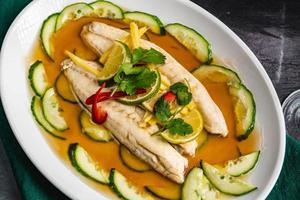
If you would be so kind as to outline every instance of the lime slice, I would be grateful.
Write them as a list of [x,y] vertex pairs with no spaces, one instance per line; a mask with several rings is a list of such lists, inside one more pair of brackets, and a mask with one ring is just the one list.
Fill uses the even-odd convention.
[[118,101],[124,104],[131,105],[136,105],[148,100],[155,96],[158,92],[160,88],[161,82],[160,72],[156,71],[155,72],[157,76],[156,82],[148,89],[147,88],[147,92],[139,95],[136,95],[128,96],[118,99]]
[[146,101],[143,102],[142,105],[143,108],[150,112],[153,112],[155,104],[162,95],[168,91],[171,84],[169,80],[166,76],[162,75],[161,76],[161,82],[159,90],[157,94],[151,98]]
[[115,75],[118,71],[122,63],[130,63],[131,61],[131,55],[130,50],[128,47],[128,46],[121,42],[118,41],[117,40],[112,48],[111,52],[104,65],[104,68],[98,73],[97,78],[100,81],[105,81],[110,79],[115,76]]
[[193,129],[193,132],[190,134],[184,136],[177,134],[172,134],[167,130],[161,133],[162,137],[166,139],[169,142],[173,144],[179,144],[186,143],[193,140],[197,138],[201,132],[203,128],[203,121],[202,117],[200,113],[197,109],[193,109],[190,113],[183,117],[183,120],[187,123],[191,125]]

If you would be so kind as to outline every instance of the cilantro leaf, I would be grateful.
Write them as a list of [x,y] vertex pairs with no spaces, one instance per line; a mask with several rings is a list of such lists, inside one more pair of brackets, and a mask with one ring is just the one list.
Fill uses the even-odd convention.
[[119,84],[120,82],[121,84],[122,79],[123,81],[124,74],[121,68],[120,68],[117,73],[114,77],[114,81]]
[[156,118],[160,121],[162,122],[166,122],[171,116],[172,115],[170,110],[170,106],[168,102],[167,102],[162,98],[160,98],[155,104],[154,109]]
[[141,67],[134,67],[133,64],[129,63],[125,63],[121,65],[121,68],[123,72],[127,75],[136,74],[138,74],[143,71],[143,68]]
[[142,58],[144,53],[144,49],[140,48],[137,48],[133,50],[132,57],[132,63],[133,63],[137,64]]
[[144,67],[138,67],[140,71],[138,74],[126,75],[125,73],[123,79],[119,82],[120,84],[120,89],[125,92],[127,93],[125,94],[131,95],[135,94],[136,90],[136,89],[141,88],[146,88],[144,89],[151,87],[155,81],[156,81],[157,77],[156,73],[154,71],[150,71],[148,68]]
[[180,91],[176,93],[177,99],[178,104],[181,105],[187,105],[191,102],[192,98],[192,93],[188,92]]
[[170,87],[170,90],[175,93],[177,93],[179,91],[188,91],[188,87],[183,83],[182,82],[178,82],[174,84]]
[[180,105],[186,105],[190,103],[192,99],[192,94],[193,93],[189,92],[189,88],[183,83],[182,82],[178,82],[174,84],[170,87],[170,89],[171,91],[176,94],[177,99],[177,103]]
[[120,68],[117,73],[114,77],[114,81],[117,83],[122,83],[120,82],[124,79],[125,75],[135,75],[140,73],[146,68],[144,67],[134,67],[133,64],[129,63],[123,63],[120,67]]
[[176,118],[169,121],[169,122],[166,126],[170,133],[175,135],[176,134],[184,136],[192,133],[193,131],[193,129],[191,125],[185,122],[184,121],[184,120],[180,118]]
[[166,57],[163,54],[156,50],[152,48],[150,49],[136,48],[138,49],[134,49],[132,56],[132,63],[135,64],[142,62],[143,63],[164,64],[165,62]]

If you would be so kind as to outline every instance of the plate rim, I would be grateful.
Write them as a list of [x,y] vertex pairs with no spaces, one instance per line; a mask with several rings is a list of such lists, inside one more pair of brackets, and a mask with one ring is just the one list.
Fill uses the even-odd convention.
[[[286,148],[286,137],[285,122],[282,111],[280,102],[278,96],[272,83],[266,71],[258,59],[246,44],[228,27],[221,21],[216,17],[210,13],[200,6],[193,2],[188,0],[174,0],[189,7],[189,9],[196,9],[197,12],[202,14],[214,23],[230,36],[243,50],[249,57],[254,64],[257,69],[262,76],[265,83],[270,93],[275,105],[275,110],[277,117],[279,120],[280,133],[279,138],[280,139],[279,144],[280,145],[279,152],[275,166],[272,174],[268,182],[266,187],[259,193],[258,198],[261,199],[265,199],[270,193],[279,177],[283,164]],[[25,153],[30,160],[41,173],[59,190],[67,196],[73,199],[78,199],[78,196],[74,195],[72,191],[55,179],[47,172],[48,170],[41,167],[38,160],[33,156],[25,146],[26,146],[16,133],[16,128],[12,121],[12,116],[8,108],[8,103],[3,93],[4,90],[2,78],[2,72],[4,69],[3,64],[3,57],[5,48],[8,44],[7,38],[10,35],[16,24],[26,11],[35,4],[42,0],[38,0],[36,1],[32,1],[22,9],[22,10],[13,21],[7,31],[3,40],[1,49],[0,54],[0,89],[1,99],[5,114],[8,121],[11,129],[19,144],[22,148]],[[93,190],[95,189],[93,187],[87,186]],[[103,195],[102,195],[105,199],[107,198]]]

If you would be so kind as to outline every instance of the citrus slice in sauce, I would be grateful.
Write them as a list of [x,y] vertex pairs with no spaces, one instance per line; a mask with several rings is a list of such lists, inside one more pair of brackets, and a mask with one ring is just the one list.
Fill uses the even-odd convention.
[[183,118],[184,121],[192,126],[193,130],[194,131],[190,134],[184,135],[176,134],[172,134],[167,130],[161,133],[162,137],[166,139],[169,142],[175,144],[179,144],[186,143],[195,139],[201,132],[203,128],[203,121],[202,117],[200,113],[197,109],[194,109],[185,116]]

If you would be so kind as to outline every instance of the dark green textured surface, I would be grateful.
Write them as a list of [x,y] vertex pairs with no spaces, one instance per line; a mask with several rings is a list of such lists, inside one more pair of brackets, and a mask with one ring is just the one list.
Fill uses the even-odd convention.
[[[34,166],[27,157],[17,142],[10,128],[6,118],[1,103],[0,105],[0,136],[8,156],[18,185],[24,199],[29,200],[44,200],[57,199],[62,200],[69,199],[47,181]],[[287,147],[285,160],[282,172],[271,194],[269,195],[268,200],[296,200],[300,199],[300,144],[289,136],[287,136]],[[26,5],[31,1],[27,0],[0,0],[0,46],[1,46],[3,39],[8,28],[12,21],[25,5]],[[272,57],[272,54],[270,59],[277,59]],[[226,1],[233,3],[229,0],[224,0]]]

